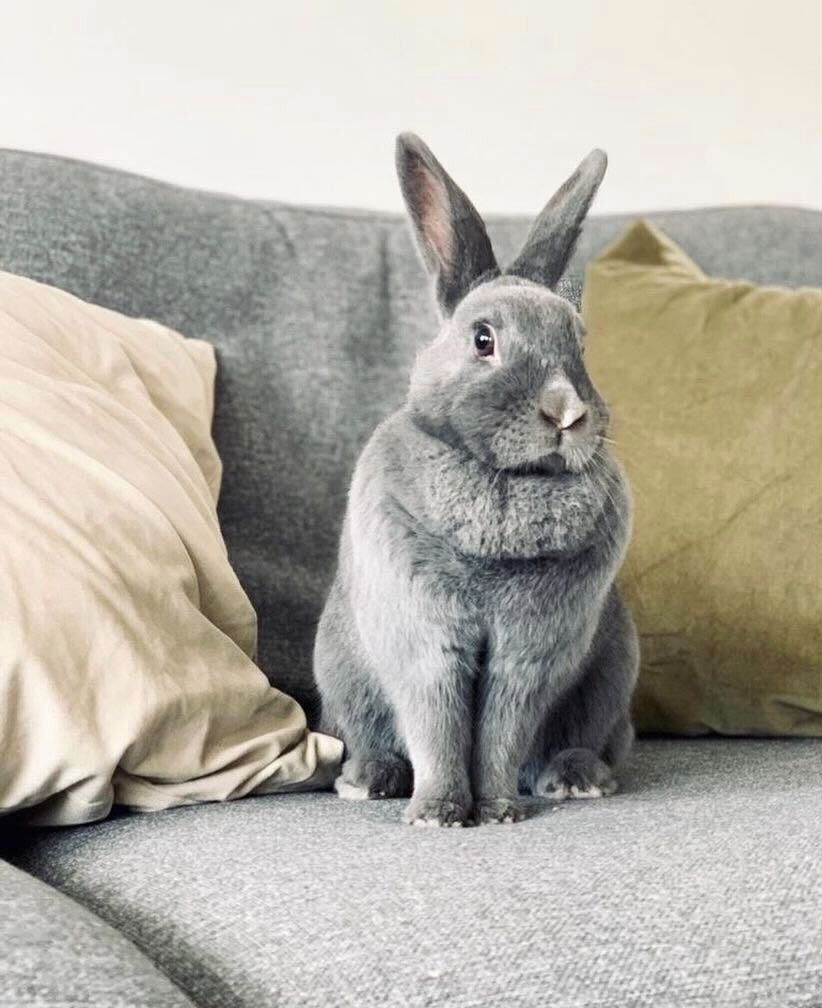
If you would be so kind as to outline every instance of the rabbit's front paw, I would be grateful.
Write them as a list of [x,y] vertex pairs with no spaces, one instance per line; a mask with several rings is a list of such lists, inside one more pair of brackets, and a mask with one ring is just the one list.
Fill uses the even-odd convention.
[[617,783],[610,768],[591,750],[578,748],[565,750],[553,757],[548,765],[538,777],[533,791],[534,795],[545,797],[555,800],[563,800],[567,798],[598,798],[613,794],[617,789]]
[[511,798],[483,798],[476,801],[474,818],[477,825],[486,824],[511,823],[519,822],[525,817],[524,808],[518,800]]
[[470,821],[471,802],[469,798],[456,795],[451,795],[444,797],[415,796],[411,799],[403,814],[403,821],[409,825],[439,827],[461,827]]

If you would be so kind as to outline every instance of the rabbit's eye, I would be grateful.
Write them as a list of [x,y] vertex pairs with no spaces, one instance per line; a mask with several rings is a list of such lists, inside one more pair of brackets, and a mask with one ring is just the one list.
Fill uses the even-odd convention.
[[480,323],[475,327],[474,344],[478,356],[483,357],[488,357],[494,354],[495,346],[495,335],[493,330],[489,324],[485,323]]

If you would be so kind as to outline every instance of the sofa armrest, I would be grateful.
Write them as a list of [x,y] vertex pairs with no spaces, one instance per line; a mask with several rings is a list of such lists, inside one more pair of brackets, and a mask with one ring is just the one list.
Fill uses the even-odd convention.
[[59,1008],[75,1005],[132,1008],[193,1008],[193,1003],[124,936],[73,900],[4,861],[0,862],[0,1008]]

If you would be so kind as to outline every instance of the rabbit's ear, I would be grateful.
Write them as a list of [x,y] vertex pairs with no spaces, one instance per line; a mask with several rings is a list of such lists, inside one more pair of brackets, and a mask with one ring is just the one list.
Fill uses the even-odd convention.
[[607,167],[607,157],[604,151],[595,149],[584,159],[576,170],[563,184],[542,211],[534,224],[518,257],[506,272],[552,288],[561,277],[570,259],[580,232],[582,223],[590,207]]
[[481,276],[498,276],[499,271],[483,221],[467,197],[453,181],[420,138],[405,132],[396,139],[396,164],[401,188],[424,263],[436,280],[436,293],[441,308],[446,315],[450,315],[460,300]]

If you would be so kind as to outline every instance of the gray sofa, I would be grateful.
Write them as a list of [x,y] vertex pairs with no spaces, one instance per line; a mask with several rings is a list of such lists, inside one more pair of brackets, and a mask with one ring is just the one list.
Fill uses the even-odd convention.
[[[641,739],[623,775],[621,793],[604,801],[538,806],[520,826],[456,831],[418,831],[399,825],[399,802],[348,804],[329,794],[266,797],[139,816],[121,814],[94,826],[31,832],[0,819],[6,861],[0,861],[0,1005],[252,1008],[304,1006],[472,1006],[780,1008],[822,1006],[822,742],[809,740]],[[270,679],[316,711],[309,666],[312,633],[332,566],[347,480],[357,452],[374,425],[401,399],[410,362],[434,321],[426,286],[401,217],[254,202],[187,190],[82,163],[14,151],[0,155],[0,268],[31,276],[129,314],[153,317],[216,346],[220,364],[214,432],[226,468],[219,512],[232,560],[260,616],[260,663]],[[727,208],[651,215],[710,273],[784,285],[822,284],[822,214],[799,209]],[[585,262],[628,223],[629,217],[593,217],[563,284],[578,295]],[[512,254],[529,222],[492,218],[490,232],[501,259]]]

